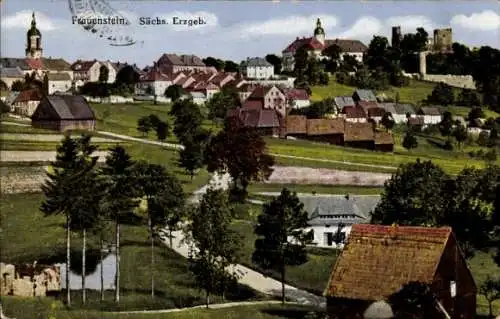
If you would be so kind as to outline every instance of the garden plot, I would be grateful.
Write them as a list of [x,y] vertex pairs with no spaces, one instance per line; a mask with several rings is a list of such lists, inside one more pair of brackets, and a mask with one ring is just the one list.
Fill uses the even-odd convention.
[[273,166],[273,172],[266,183],[285,184],[312,184],[335,185],[346,185],[369,186],[383,186],[385,181],[391,178],[391,174],[365,172],[336,170],[319,168],[296,167],[288,166]]

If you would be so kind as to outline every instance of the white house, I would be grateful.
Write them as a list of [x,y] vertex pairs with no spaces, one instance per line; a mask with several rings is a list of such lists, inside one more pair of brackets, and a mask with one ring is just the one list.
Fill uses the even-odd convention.
[[70,90],[72,85],[72,81],[70,75],[67,73],[47,73],[48,89],[48,95],[53,94],[57,92],[66,92]]
[[440,110],[436,107],[421,107],[417,114],[418,116],[423,118],[424,120],[424,125],[435,124],[439,124],[441,121],[441,114]]
[[304,89],[285,89],[283,91],[285,95],[287,102],[288,106],[289,106],[295,109],[302,108],[310,106],[310,98],[306,90]]
[[377,195],[372,196],[352,195],[313,195],[309,196],[299,197],[300,201],[304,204],[304,208],[309,214],[308,228],[304,229],[308,232],[312,230],[312,235],[313,239],[312,244],[318,247],[335,248],[341,248],[347,239],[351,230],[353,224],[370,222],[370,212],[376,207],[381,197]]
[[379,103],[379,107],[383,108],[386,112],[390,113],[393,119],[396,124],[403,124],[407,123],[407,118],[410,117],[416,117],[416,113],[412,105],[408,104],[388,103]]
[[108,78],[107,83],[114,83],[116,80],[116,76],[118,71],[116,65],[113,63],[109,61],[103,61],[99,63],[101,63],[101,66],[105,66],[108,70]]
[[0,80],[6,84],[8,90],[9,89],[10,89],[15,81],[23,81],[24,79],[24,74],[22,70],[18,67],[2,67],[4,66],[0,67]]
[[190,92],[191,97],[194,103],[198,105],[204,105],[207,100],[207,99],[204,93],[200,92]]
[[240,65],[240,72],[245,78],[256,79],[268,79],[274,77],[274,66],[263,58],[256,57],[252,58],[247,58],[246,61],[242,61]]
[[137,83],[136,88],[136,93],[141,94],[145,94],[159,96],[163,96],[166,90],[172,83],[171,79],[167,75],[160,72],[156,69],[152,69],[147,73],[141,76],[139,83]]
[[80,86],[88,82],[96,82],[99,80],[100,70],[101,64],[96,60],[88,61],[84,61],[78,60],[71,66],[74,76],[75,81],[77,86]]

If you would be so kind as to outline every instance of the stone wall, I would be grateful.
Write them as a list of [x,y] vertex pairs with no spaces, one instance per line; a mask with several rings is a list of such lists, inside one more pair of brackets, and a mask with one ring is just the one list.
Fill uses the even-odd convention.
[[113,96],[105,97],[98,97],[84,96],[84,97],[88,102],[95,103],[104,103],[108,104],[123,103],[134,103],[134,99],[131,97],[115,96],[111,95]]
[[61,291],[61,284],[60,267],[58,266],[34,265],[16,265],[0,263],[0,295],[9,295],[27,297],[45,296],[49,293]]
[[426,81],[439,83],[442,82],[454,87],[472,89],[476,89],[476,88],[472,75],[452,75],[446,74],[448,75],[434,74],[425,74],[422,76],[422,80]]

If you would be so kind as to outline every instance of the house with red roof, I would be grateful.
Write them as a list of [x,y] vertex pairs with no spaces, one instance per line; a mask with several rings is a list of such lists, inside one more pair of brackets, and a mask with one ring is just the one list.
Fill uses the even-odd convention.
[[157,68],[153,68],[146,73],[141,76],[139,82],[136,86],[136,92],[140,94],[148,94],[158,96],[163,96],[166,90],[173,82],[170,77],[163,73]]
[[31,88],[33,89],[28,89],[20,92],[15,99],[12,104],[12,109],[13,113],[28,117],[30,117],[35,111],[38,105],[44,96],[43,92],[38,88]]
[[280,113],[283,118],[286,114],[286,98],[282,92],[275,86],[257,86],[252,92],[248,98],[243,102],[243,107],[248,108],[273,109]]
[[325,39],[325,32],[321,24],[320,18],[318,19],[316,25],[313,37],[304,37],[300,38],[298,37],[282,51],[282,66],[285,71],[293,71],[294,67],[294,57],[297,50],[306,45],[309,54],[318,57],[322,54],[323,50],[333,45],[339,46],[341,50],[340,57],[341,61],[346,55],[352,56],[361,63],[363,60],[363,56],[367,49],[367,46],[358,40],[344,39]]
[[70,66],[73,72],[75,81],[77,86],[80,86],[87,82],[98,82],[99,78],[101,63],[95,59],[91,61],[78,60]]
[[347,122],[356,123],[366,123],[367,121],[367,115],[363,108],[359,106],[346,106],[342,109],[342,113],[344,117]]
[[292,88],[294,89],[284,89],[283,92],[286,98],[289,107],[296,109],[301,108],[307,107],[311,104],[310,102],[310,98],[306,90],[304,89]]

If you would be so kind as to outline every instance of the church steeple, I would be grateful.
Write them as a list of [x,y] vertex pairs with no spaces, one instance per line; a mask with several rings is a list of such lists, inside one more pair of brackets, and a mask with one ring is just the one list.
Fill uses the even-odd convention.
[[32,15],[31,28],[28,30],[27,35],[27,42],[26,49],[25,54],[26,52],[26,57],[31,58],[41,58],[42,56],[42,52],[43,52],[41,44],[41,32],[37,29],[36,25],[36,21],[35,14],[33,11]]
[[324,45],[325,41],[325,32],[321,24],[321,22],[319,18],[318,18],[316,23],[316,27],[314,31],[314,36],[318,41]]

